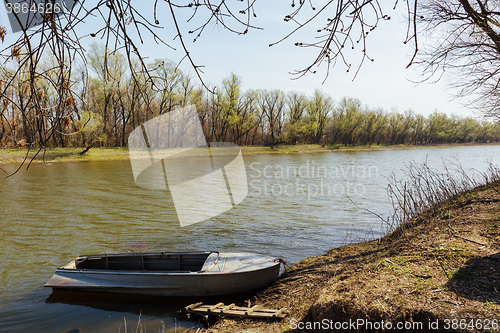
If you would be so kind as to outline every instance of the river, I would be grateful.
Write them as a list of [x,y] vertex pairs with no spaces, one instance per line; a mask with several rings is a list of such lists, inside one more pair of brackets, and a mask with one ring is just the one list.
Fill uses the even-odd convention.
[[[293,154],[264,154],[244,157],[250,193],[241,204],[223,214],[200,223],[180,228],[171,199],[166,191],[141,189],[134,182],[130,162],[55,163],[50,165],[32,165],[28,171],[22,170],[12,177],[0,179],[0,332],[60,332],[77,328],[84,332],[123,332],[125,323],[135,330],[139,319],[146,331],[155,332],[165,325],[165,332],[182,330],[197,324],[176,319],[176,311],[191,300],[113,297],[81,293],[52,294],[52,289],[42,287],[57,267],[67,263],[78,255],[95,253],[198,250],[243,251],[267,254],[295,263],[308,256],[317,255],[342,244],[380,237],[386,230],[384,224],[378,217],[362,208],[367,208],[385,218],[392,212],[386,190],[391,173],[404,178],[403,170],[412,160],[420,164],[426,160],[431,167],[439,168],[460,162],[464,169],[486,170],[489,160],[500,166],[500,145],[399,149]],[[2,165],[7,173],[15,170],[16,165]]]

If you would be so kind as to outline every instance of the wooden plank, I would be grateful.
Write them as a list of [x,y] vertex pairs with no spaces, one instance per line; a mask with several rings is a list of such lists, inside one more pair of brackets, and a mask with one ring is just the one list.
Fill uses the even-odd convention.
[[202,302],[197,302],[199,303],[192,304],[184,308],[187,310],[192,310],[202,305],[204,303]]
[[224,306],[224,303],[219,303],[215,305],[208,308],[208,312],[211,312],[217,308],[221,306]]
[[283,309],[278,310],[275,314],[274,312],[273,317],[280,317],[283,313]]
[[251,314],[257,310],[260,306],[258,305],[256,305],[254,306],[244,313],[247,315]]
[[266,318],[270,319],[275,318],[284,318],[285,316],[284,309],[277,310],[260,308],[260,306],[256,305],[252,307],[238,307],[233,303],[225,307],[223,303],[219,303],[215,305],[204,305],[200,302],[185,307],[185,311],[189,312],[189,313],[206,314],[210,313],[211,314],[223,316],[241,317],[252,318]]
[[233,303],[229,305],[220,310],[221,313],[225,313],[224,312],[229,310],[235,307],[235,304]]

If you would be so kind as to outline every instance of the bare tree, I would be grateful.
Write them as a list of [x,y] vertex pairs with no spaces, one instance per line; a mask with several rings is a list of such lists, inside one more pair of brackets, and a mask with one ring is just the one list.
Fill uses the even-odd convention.
[[420,2],[419,13],[416,17],[418,23],[423,31],[432,34],[435,43],[427,46],[423,49],[419,58],[424,67],[425,80],[431,77],[440,78],[445,71],[450,72],[451,85],[460,89],[460,96],[465,97],[470,104],[479,107],[486,116],[500,118],[498,108],[500,104],[499,94],[500,74],[500,3],[496,1],[479,0],[475,1],[461,0],[455,2],[440,0]]
[[[82,44],[82,38],[97,38],[104,42],[106,54],[102,64],[108,70],[108,56],[122,50],[132,78],[141,78],[139,88],[161,91],[155,70],[144,63],[140,46],[147,35],[156,42],[175,48],[165,42],[167,36],[178,42],[185,61],[190,63],[196,75],[207,90],[212,91],[202,80],[202,65],[197,63],[190,52],[187,37],[197,40],[213,25],[236,34],[246,35],[252,29],[261,29],[254,23],[257,19],[256,0],[236,1],[218,0],[214,1],[194,0],[187,2],[167,0],[151,1],[149,5],[138,6],[127,0],[72,1],[66,0],[67,9],[61,13],[43,11],[39,13],[40,25],[29,27],[21,24],[21,34],[17,41],[3,48],[0,54],[6,67],[14,72],[2,82],[0,90],[2,97],[9,102],[9,86],[23,80],[28,87],[21,106],[24,128],[38,128],[39,136],[27,143],[43,149],[55,135],[61,135],[70,120],[75,118],[74,96],[73,88],[77,80],[73,74],[74,65],[78,60],[86,64],[87,59]],[[424,63],[424,72],[432,75],[448,69],[459,69],[461,74],[456,83],[462,90],[462,95],[479,94],[471,101],[489,106],[486,115],[497,116],[498,98],[500,43],[500,5],[497,1],[477,0],[405,0],[401,1],[363,0],[342,0],[321,2],[317,0],[289,0],[290,12],[283,18],[286,23],[292,25],[290,32],[274,43],[293,42],[298,48],[307,47],[317,49],[317,54],[306,67],[293,72],[298,77],[314,72],[323,64],[327,78],[331,67],[342,64],[348,69],[355,68],[355,76],[365,61],[374,61],[369,55],[367,40],[381,23],[390,19],[390,14],[396,6],[404,6],[407,13],[407,36],[403,42],[412,44],[415,50],[408,64]],[[291,37],[298,31],[312,26],[310,22],[320,22],[321,27],[310,34],[310,40],[292,41]],[[425,31],[439,37],[436,46],[421,49],[418,37]],[[55,94],[50,106],[36,83],[41,79],[47,79]],[[361,52],[360,62],[353,66],[345,50],[358,48]],[[43,55],[49,55],[55,59],[53,68],[41,67]],[[11,127],[16,126],[2,113],[1,120]],[[0,27],[0,39],[4,41],[6,30]],[[42,0],[46,4],[56,5],[53,0]],[[18,23],[23,23],[18,14],[13,13]],[[35,0],[26,0],[31,4]]]
[[281,136],[285,118],[285,111],[286,101],[284,93],[279,90],[273,90],[271,91],[263,90],[260,95],[259,102],[259,107],[263,116],[264,116],[265,122],[263,125],[263,132],[269,134],[269,141],[268,143],[272,148],[282,140]]
[[[250,19],[254,17],[253,8],[254,2],[230,4],[223,0],[214,3],[196,0],[190,3],[167,1],[155,1],[144,7],[149,13],[142,12],[129,1],[120,0],[78,1],[66,1],[66,8],[55,9],[58,2],[51,0],[26,0],[30,12],[35,7],[36,15],[27,20],[20,10],[16,10],[17,5],[6,0],[6,4],[11,8],[12,21],[19,25],[21,32],[20,36],[14,43],[3,48],[0,52],[5,67],[10,68],[13,75],[4,76],[0,88],[0,94],[5,103],[14,102],[8,92],[11,85],[20,83],[28,88],[23,90],[22,100],[16,100],[16,108],[20,107],[24,129],[37,124],[53,124],[49,127],[38,131],[39,137],[31,139],[26,144],[39,147],[39,152],[45,148],[51,139],[58,135],[63,140],[61,134],[75,116],[74,108],[68,107],[75,102],[73,87],[78,80],[73,75],[73,65],[79,61],[88,64],[85,51],[81,44],[82,38],[98,38],[104,42],[105,58],[100,61],[106,80],[111,57],[119,51],[124,51],[130,74],[136,80],[143,83],[139,88],[150,86],[158,91],[164,89],[156,84],[162,80],[155,80],[155,68],[149,68],[144,62],[138,44],[143,43],[146,33],[157,42],[174,48],[164,42],[160,34],[164,32],[157,13],[170,13],[166,23],[172,23],[175,31],[173,37],[179,40],[186,59],[190,62],[201,83],[201,66],[195,64],[186,46],[184,39],[188,33],[195,34],[198,39],[208,25],[215,24],[235,33],[246,34],[251,27]],[[56,95],[52,105],[46,105],[37,83],[42,79],[48,80]],[[191,21],[197,25],[189,31],[181,31],[178,18],[188,11],[191,16]],[[17,122],[8,118],[3,111],[0,115],[4,126],[17,127]],[[48,69],[41,66],[43,58],[47,56],[54,58],[54,66]],[[0,27],[0,40],[5,41],[6,31],[5,27]],[[183,85],[185,93],[191,88],[191,84],[185,79]],[[240,17],[242,12],[246,12],[246,20]],[[153,14],[153,20],[148,19]],[[81,35],[81,31],[88,31]]]

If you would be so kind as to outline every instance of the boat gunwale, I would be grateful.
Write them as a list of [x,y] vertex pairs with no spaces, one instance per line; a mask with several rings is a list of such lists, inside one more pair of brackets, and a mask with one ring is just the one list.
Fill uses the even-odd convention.
[[239,271],[231,271],[209,272],[202,271],[188,272],[159,271],[154,272],[150,271],[125,270],[88,270],[72,269],[58,268],[55,273],[62,272],[74,274],[88,274],[92,273],[97,274],[104,274],[127,275],[157,275],[166,276],[173,275],[177,276],[186,275],[186,276],[193,275],[211,275],[234,274],[243,274],[252,272],[256,272],[270,268],[280,264],[277,260],[276,262],[270,262],[271,264],[267,266],[256,269],[247,270]]
[[[142,276],[147,275],[156,276],[154,275],[163,276],[187,276],[202,275],[207,276],[211,275],[236,274],[241,274],[261,271],[281,264],[279,259],[263,254],[256,254],[261,258],[270,260],[269,261],[261,263],[261,267],[256,269],[252,269],[237,271],[224,271],[224,270],[215,272],[209,271],[193,271],[189,272],[185,271],[155,271],[123,270],[90,269],[67,268],[65,267],[75,262],[79,258],[94,256],[100,256],[98,255],[79,256],[67,264],[56,269],[55,274],[59,272],[74,274],[103,274],[126,275],[138,275]],[[156,255],[160,254],[165,255],[189,254],[216,253],[219,255],[217,259],[218,261],[221,253],[218,251],[203,251],[199,252],[168,252],[147,253],[149,255]],[[224,254],[248,254],[257,255],[254,253],[228,252],[222,252]],[[135,255],[147,255],[144,253],[129,253]],[[248,268],[252,268],[251,264]],[[129,254],[123,254],[124,256]]]
[[164,251],[160,252],[139,252],[133,253],[135,252],[125,253],[108,253],[98,254],[84,255],[80,255],[76,258],[75,259],[79,258],[90,257],[100,257],[98,256],[105,257],[115,256],[120,257],[131,256],[135,256],[162,255],[193,255],[202,254],[221,253],[218,251],[189,251],[171,252],[167,252]]

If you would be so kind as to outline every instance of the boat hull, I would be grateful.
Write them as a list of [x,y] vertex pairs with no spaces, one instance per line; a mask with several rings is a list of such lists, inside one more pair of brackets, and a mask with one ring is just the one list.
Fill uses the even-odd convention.
[[280,263],[274,259],[266,256],[244,253],[221,253],[216,262],[213,262],[203,270],[195,272],[178,272],[110,270],[75,269],[62,267],[58,269],[54,275],[45,286],[51,287],[55,290],[75,290],[93,292],[101,292],[140,295],[169,296],[211,296],[238,293],[263,288],[271,284],[279,277]]

